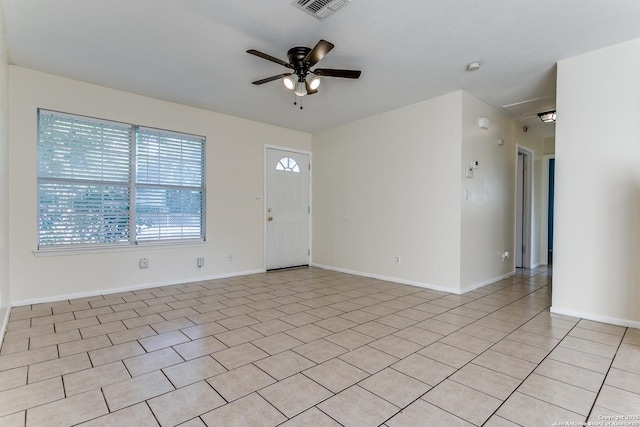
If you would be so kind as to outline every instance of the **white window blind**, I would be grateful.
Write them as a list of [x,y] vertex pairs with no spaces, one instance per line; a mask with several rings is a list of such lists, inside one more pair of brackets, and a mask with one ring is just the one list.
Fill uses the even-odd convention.
[[205,139],[201,137],[43,110],[39,110],[38,169],[39,248],[128,244],[158,241],[204,239],[204,153]]

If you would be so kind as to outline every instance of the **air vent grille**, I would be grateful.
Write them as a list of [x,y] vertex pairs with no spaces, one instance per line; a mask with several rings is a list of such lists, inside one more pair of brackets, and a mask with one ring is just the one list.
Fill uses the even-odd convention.
[[298,8],[313,16],[319,20],[323,20],[334,13],[341,8],[351,3],[351,0],[295,0],[291,3]]

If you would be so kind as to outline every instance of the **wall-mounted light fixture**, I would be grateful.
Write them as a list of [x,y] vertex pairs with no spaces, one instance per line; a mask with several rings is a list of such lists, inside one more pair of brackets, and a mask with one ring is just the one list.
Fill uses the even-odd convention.
[[489,128],[490,123],[489,119],[483,116],[478,118],[478,127],[485,130]]
[[552,123],[556,122],[556,112],[557,111],[554,110],[550,111],[538,113],[539,118],[545,123]]

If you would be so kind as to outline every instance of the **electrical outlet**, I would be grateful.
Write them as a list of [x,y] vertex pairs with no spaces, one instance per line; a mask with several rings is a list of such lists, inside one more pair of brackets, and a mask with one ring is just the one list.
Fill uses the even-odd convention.
[[140,269],[144,269],[149,268],[149,259],[147,258],[140,258],[139,263],[139,267]]
[[198,268],[202,268],[204,265],[204,258],[202,257],[198,257],[197,260],[197,266]]
[[395,262],[396,264],[400,264],[401,262],[401,258],[400,256],[396,256],[395,258]]
[[233,255],[232,253],[228,253],[227,256],[227,260],[228,262],[232,262],[233,260]]

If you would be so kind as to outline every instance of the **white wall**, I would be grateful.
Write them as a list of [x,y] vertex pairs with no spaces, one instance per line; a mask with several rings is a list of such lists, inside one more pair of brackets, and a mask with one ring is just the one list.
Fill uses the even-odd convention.
[[626,325],[640,327],[640,128],[640,39],[639,39],[558,62],[557,86],[556,170],[553,311]]
[[[460,198],[461,116],[462,91],[450,94],[313,134],[313,263],[318,265],[437,288],[458,292],[460,280]],[[395,264],[395,256],[401,256],[401,264]]]
[[[510,117],[464,92],[460,91],[313,134],[314,167],[313,182],[313,261],[316,265],[460,293],[491,282],[513,273],[513,259],[502,262],[501,255],[505,249],[513,252],[514,241],[516,144],[529,145],[541,155],[543,138],[525,133]],[[464,165],[470,165],[477,159],[480,165],[472,179],[464,178]],[[478,128],[479,116],[488,117],[492,124],[487,131]],[[503,147],[496,143],[500,138],[506,141]],[[401,264],[395,263],[395,256],[401,256]]]
[[[14,304],[69,295],[92,294],[145,285],[182,282],[264,269],[263,205],[254,201],[255,195],[262,195],[264,188],[263,157],[265,143],[305,150],[311,149],[311,134],[286,129],[186,106],[114,90],[17,67],[11,66],[9,70],[9,108],[11,125],[9,130],[10,234],[10,267],[11,297]],[[36,253],[37,241],[37,213],[36,176],[37,107],[207,136],[207,219],[207,244],[173,247],[142,247],[103,251],[82,251],[44,255]],[[137,268],[140,257],[149,257],[151,267],[145,271]],[[196,267],[196,257],[205,257],[205,265],[201,270]],[[233,263],[226,260],[226,253],[233,253]]]
[[3,335],[10,302],[9,271],[9,209],[8,140],[8,59],[5,41],[4,22],[1,8],[0,10],[0,341]]
[[[459,174],[463,174],[464,166],[471,166],[475,160],[479,162],[479,167],[473,171],[473,178],[462,178],[461,205],[461,271],[460,286],[463,291],[497,280],[514,272],[513,257],[502,261],[502,254],[506,250],[514,254],[515,202],[516,143],[522,139],[517,131],[520,127],[508,116],[467,93],[463,93],[462,116],[462,163]],[[478,127],[478,119],[482,116],[488,118],[491,123],[487,130]],[[498,139],[504,139],[504,145],[498,145]]]

